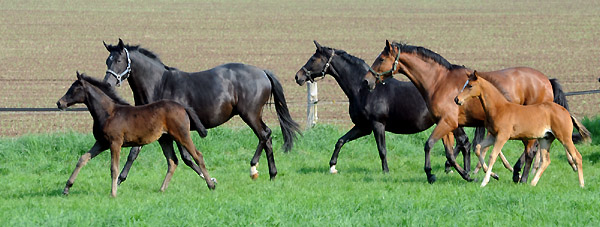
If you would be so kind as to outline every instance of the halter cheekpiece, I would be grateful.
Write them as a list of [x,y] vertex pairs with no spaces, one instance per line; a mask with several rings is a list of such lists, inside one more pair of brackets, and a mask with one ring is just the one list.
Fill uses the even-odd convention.
[[116,86],[120,86],[123,80],[127,79],[129,75],[131,72],[131,61],[129,53],[127,49],[125,48],[124,48],[127,58],[128,63],[127,66],[127,67],[122,73],[118,74],[112,70],[110,69],[107,70],[106,73],[110,73],[112,75],[117,79],[117,82]]

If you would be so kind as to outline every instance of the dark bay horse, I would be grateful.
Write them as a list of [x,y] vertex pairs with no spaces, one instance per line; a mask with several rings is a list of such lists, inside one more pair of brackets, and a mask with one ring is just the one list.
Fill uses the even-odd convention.
[[[529,105],[521,105],[510,102],[505,98],[502,92],[475,71],[468,78],[467,82],[455,99],[456,104],[461,105],[472,98],[481,104],[486,116],[485,124],[490,134],[481,144],[476,145],[476,153],[482,163],[484,158],[478,154],[480,149],[494,145],[489,164],[489,168],[484,167],[486,174],[482,182],[481,187],[485,186],[489,181],[494,163],[503,146],[508,140],[537,138],[540,145],[540,153],[543,160],[542,165],[530,184],[535,186],[550,162],[549,149],[555,138],[561,142],[567,152],[567,158],[574,170],[578,172],[580,186],[584,188],[584,182],[582,168],[582,157],[574,145],[572,138],[573,127],[580,131],[584,141],[591,141],[590,132],[563,107],[553,102],[546,102]],[[524,171],[528,170],[527,164]]]
[[[195,147],[190,136],[190,124],[194,125],[202,137],[206,136],[206,130],[192,109],[187,108],[174,101],[164,100],[141,106],[132,106],[118,96],[111,86],[93,78],[77,73],[77,79],[71,86],[66,93],[57,103],[58,108],[63,110],[76,103],[84,103],[87,107],[94,120],[93,132],[96,142],[88,152],[81,156],[72,174],[66,184],[63,193],[67,195],[80,170],[88,161],[107,149],[111,149],[111,172],[112,180],[111,195],[116,198],[117,192],[117,176],[121,146],[139,146],[151,143],[162,137],[164,133],[187,149],[200,169],[198,173],[206,180],[207,186],[211,189],[215,188],[214,179],[211,179],[206,169],[202,154]],[[168,166],[168,170],[160,190],[164,191],[167,187],[177,166],[177,159],[172,151],[164,151]]]
[[[234,116],[239,115],[242,119],[253,131],[259,140],[255,153],[250,163],[251,167],[251,176],[254,180],[259,176],[256,167],[263,149],[267,156],[270,178],[274,179],[277,173],[272,148],[271,130],[262,119],[263,108],[271,96],[280,122],[284,142],[283,147],[286,152],[292,148],[296,134],[300,133],[298,124],[291,119],[281,84],[272,72],[254,66],[238,63],[232,63],[221,65],[205,71],[189,73],[164,65],[157,55],[141,47],[125,45],[120,38],[117,46],[103,44],[110,53],[106,61],[108,69],[104,81],[113,86],[118,86],[123,80],[127,79],[134,95],[135,105],[147,104],[162,99],[175,100],[182,104],[193,108],[206,128],[216,127],[226,122]],[[131,165],[137,156],[140,148],[133,148],[130,153],[127,161],[119,177],[120,182],[125,180]],[[182,158],[187,165],[194,165],[184,148],[179,146]],[[159,141],[163,149],[173,149],[171,140],[166,139]]]
[[[452,64],[436,53],[423,47],[390,42],[386,40],[386,46],[373,63],[370,71],[366,73],[364,79],[371,89],[396,73],[401,73],[407,76],[417,88],[425,100],[429,109],[435,118],[436,126],[426,143],[424,150],[428,157],[429,151],[439,139],[443,139],[447,153],[452,151],[453,130],[460,126],[480,127],[484,125],[485,115],[480,103],[476,100],[471,100],[461,106],[457,106],[453,100],[467,80],[467,74],[473,71],[465,67]],[[487,79],[502,90],[504,95],[512,102],[523,105],[527,105],[545,102],[556,102],[563,106],[567,107],[565,95],[556,80],[550,80],[543,74],[535,69],[524,67],[517,67],[489,72],[481,72],[480,76]],[[525,158],[529,161],[534,158],[528,156],[534,152],[529,152],[535,146],[535,140],[524,140],[525,152],[516,165],[513,174],[513,181],[517,182],[519,178],[520,164]],[[429,179],[431,169],[429,160],[426,156],[425,169]],[[526,181],[528,173],[524,172],[521,181]]]
[[[330,173],[337,173],[336,167],[338,155],[343,145],[348,142],[367,135],[373,132],[384,172],[389,172],[386,158],[385,131],[400,134],[410,134],[420,132],[429,128],[435,123],[422,98],[413,84],[409,82],[403,82],[393,79],[386,80],[385,84],[379,86],[371,92],[362,84],[364,75],[368,70],[368,65],[361,59],[351,55],[342,50],[336,50],[328,47],[324,47],[315,41],[316,52],[296,74],[295,78],[298,85],[302,85],[307,81],[313,81],[328,74],[334,78],[350,101],[349,112],[352,121],[355,125],[337,141],[330,163]],[[454,130],[457,136],[458,146],[463,152],[464,160],[470,160],[468,152],[470,147],[467,137],[461,127]]]

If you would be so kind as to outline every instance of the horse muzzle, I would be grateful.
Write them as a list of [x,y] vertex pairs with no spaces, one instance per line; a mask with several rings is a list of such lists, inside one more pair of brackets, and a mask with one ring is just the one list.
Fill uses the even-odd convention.
[[306,80],[306,76],[305,76],[303,71],[301,70],[300,70],[296,73],[295,78],[295,80],[298,85],[301,86],[305,84]]
[[68,104],[64,101],[61,99],[56,103],[58,108],[58,109],[63,110],[65,110],[68,106]]
[[454,102],[458,105],[461,106],[464,102],[464,100],[459,100],[458,96],[454,98]]

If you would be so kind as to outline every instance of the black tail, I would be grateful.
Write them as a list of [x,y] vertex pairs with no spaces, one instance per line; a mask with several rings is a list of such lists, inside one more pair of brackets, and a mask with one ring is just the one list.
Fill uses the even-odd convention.
[[554,97],[554,102],[562,106],[569,111],[569,108],[567,100],[564,92],[558,80],[554,78],[549,80],[552,86]]
[[[566,96],[558,80],[559,79],[550,79],[550,82],[552,86],[554,97],[554,102],[562,106],[570,112]],[[581,130],[580,133],[575,133],[572,135],[572,139],[574,143],[579,143],[583,141],[584,139],[581,134]]]
[[196,128],[195,129],[202,138],[206,137],[207,135],[207,130],[203,124],[201,122],[196,113],[192,108],[186,107],[185,109],[189,117],[191,126],[193,126],[192,129]]
[[471,149],[472,147],[473,151],[475,151],[476,145],[480,144],[483,140],[486,134],[485,131],[486,133],[485,127],[476,127],[476,129],[474,133],[474,137],[473,137]]
[[298,124],[291,118],[287,105],[281,84],[273,73],[267,70],[264,70],[270,81],[272,86],[272,92],[275,108],[277,113],[281,128],[284,140],[283,148],[285,153],[292,149],[294,140],[297,138],[297,134],[301,134],[300,128]]

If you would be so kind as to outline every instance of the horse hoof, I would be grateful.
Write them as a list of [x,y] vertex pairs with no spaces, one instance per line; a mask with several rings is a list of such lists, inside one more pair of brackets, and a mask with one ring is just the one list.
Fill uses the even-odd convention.
[[258,167],[256,166],[251,166],[250,173],[250,177],[254,180],[256,180],[257,179],[259,174],[256,168]]
[[210,180],[216,185],[218,182],[216,178],[211,178]]
[[433,184],[436,180],[436,176],[434,175],[432,175],[428,177],[428,183]]
[[338,172],[338,171],[335,167],[335,165],[334,165],[330,167],[330,173],[333,174],[337,174]]
[[251,174],[250,176],[252,180],[256,180],[258,177],[259,176],[258,172],[254,174]]
[[119,177],[117,183],[117,185],[119,185],[127,179],[125,178],[123,178]]
[[[520,174],[513,174],[513,178],[512,179],[514,183],[519,183],[519,182],[521,178],[519,175]],[[516,173],[515,171],[514,173]]]
[[499,180],[499,176],[497,174],[493,174],[492,177],[493,178],[496,180]]
[[66,196],[69,195],[69,190],[68,189],[64,189],[63,194],[64,195]]

